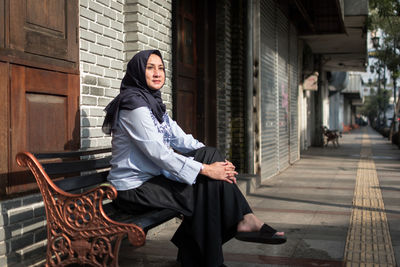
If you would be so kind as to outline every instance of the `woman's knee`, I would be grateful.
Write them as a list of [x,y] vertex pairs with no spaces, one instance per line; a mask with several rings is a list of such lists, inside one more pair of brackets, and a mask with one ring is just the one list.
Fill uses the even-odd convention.
[[206,146],[199,149],[200,150],[204,152],[213,153],[219,153],[219,150],[217,148],[210,146]]
[[225,157],[220,152],[217,148],[208,146],[207,146],[197,150],[195,157],[195,159],[196,159],[204,163],[208,163],[208,164],[219,161],[225,161]]

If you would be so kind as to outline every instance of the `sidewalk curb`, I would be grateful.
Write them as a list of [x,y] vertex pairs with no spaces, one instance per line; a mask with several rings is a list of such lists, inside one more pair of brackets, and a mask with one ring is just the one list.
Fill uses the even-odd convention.
[[260,185],[261,183],[261,178],[259,175],[255,174],[241,174],[237,175],[237,184],[243,195],[246,196],[249,194],[253,193]]

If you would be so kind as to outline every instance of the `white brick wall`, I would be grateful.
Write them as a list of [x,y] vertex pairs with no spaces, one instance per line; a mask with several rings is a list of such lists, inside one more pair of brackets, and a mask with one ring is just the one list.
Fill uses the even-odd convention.
[[0,201],[0,266],[27,266],[27,264],[23,264],[20,262],[24,260],[33,262],[37,261],[41,261],[40,256],[38,259],[37,255],[45,255],[46,235],[47,235],[44,205],[43,204],[41,194],[36,194],[7,200]]
[[[79,14],[81,94],[80,98],[81,116],[81,146],[84,148],[110,145],[111,138],[102,133],[101,128],[105,114],[102,109],[119,93],[120,83],[123,77],[126,64],[133,55],[140,50],[154,48],[159,49],[162,53],[166,67],[167,80],[163,90],[163,98],[170,112],[172,108],[172,87],[171,83],[172,69],[172,0],[159,0],[155,2],[147,0],[79,0]],[[45,214],[41,194],[36,194],[20,198],[0,201],[0,266],[27,266],[22,261],[32,262],[36,260],[43,261],[46,247],[46,241]]]
[[166,72],[166,82],[162,90],[162,95],[164,103],[167,105],[168,112],[171,113],[172,107],[172,84],[171,80],[172,74],[172,0],[159,0],[155,1],[145,0],[125,0],[125,31],[126,39],[125,43],[126,61],[129,61],[138,51],[148,49],[156,49],[160,50],[165,64]]
[[81,83],[81,144],[83,148],[109,145],[111,138],[102,133],[101,128],[104,118],[103,108],[119,93],[120,83],[124,75],[127,63],[138,51],[146,49],[159,49],[162,54],[166,69],[166,83],[162,90],[162,96],[170,114],[172,109],[172,85],[171,81],[172,71],[172,0],[160,0],[156,1],[142,0],[80,0],[80,61]]
[[102,133],[101,128],[104,118],[103,108],[119,93],[120,82],[124,73],[123,71],[125,58],[124,49],[124,16],[123,12],[124,8],[125,0],[80,0],[80,62],[81,84],[81,145],[83,148],[88,147],[109,146],[111,138]]

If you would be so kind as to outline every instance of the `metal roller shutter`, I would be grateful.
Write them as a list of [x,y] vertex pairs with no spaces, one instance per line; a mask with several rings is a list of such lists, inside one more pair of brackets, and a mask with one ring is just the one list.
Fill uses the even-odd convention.
[[277,122],[278,107],[276,86],[277,82],[276,77],[276,47],[277,43],[276,32],[276,9],[274,1],[270,0],[260,2],[260,22],[261,34],[260,38],[261,48],[261,156],[261,178],[267,178],[278,172],[278,145]]
[[292,25],[290,25],[289,48],[289,55],[290,85],[290,105],[289,103],[290,119],[290,163],[296,162],[299,158],[299,149],[298,126],[298,64],[298,42],[296,28]]
[[279,143],[279,170],[286,168],[289,164],[289,90],[289,73],[288,69],[289,49],[289,25],[288,20],[284,14],[279,10],[277,10],[277,23],[278,45],[278,87],[277,87],[279,98],[279,115],[278,119]]

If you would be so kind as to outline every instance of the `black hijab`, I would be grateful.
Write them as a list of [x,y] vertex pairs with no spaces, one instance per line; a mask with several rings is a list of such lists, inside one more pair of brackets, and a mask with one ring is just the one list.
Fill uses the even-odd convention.
[[163,116],[166,110],[166,107],[162,100],[160,90],[153,90],[147,87],[145,72],[148,59],[152,53],[159,56],[163,62],[161,54],[158,50],[146,50],[138,53],[128,62],[126,73],[121,83],[120,94],[113,99],[104,110],[107,112],[103,124],[102,129],[104,133],[109,134],[116,128],[119,115],[119,110],[131,110],[145,106],[149,107],[152,112],[159,122],[163,123]]

